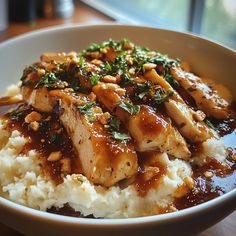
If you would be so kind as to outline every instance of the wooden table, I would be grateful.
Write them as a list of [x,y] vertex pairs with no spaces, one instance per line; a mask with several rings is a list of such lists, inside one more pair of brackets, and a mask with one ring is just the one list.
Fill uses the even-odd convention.
[[[0,42],[21,34],[34,30],[39,29],[50,26],[65,24],[70,24],[77,23],[84,24],[82,23],[91,24],[96,24],[101,23],[107,21],[113,21],[108,17],[99,12],[79,2],[76,2],[75,7],[74,15],[69,19],[38,19],[35,23],[31,24],[23,23],[10,23],[8,29],[4,31],[0,32]],[[216,225],[201,233],[197,236],[236,236],[236,212],[235,212]],[[19,236],[23,234],[21,234],[1,224],[0,225],[0,235],[9,236]]]

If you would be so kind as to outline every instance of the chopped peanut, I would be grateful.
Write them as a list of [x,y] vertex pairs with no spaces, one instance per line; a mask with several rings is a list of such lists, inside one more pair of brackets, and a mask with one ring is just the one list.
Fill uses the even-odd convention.
[[107,75],[103,77],[102,80],[103,82],[110,83],[117,83],[117,78],[113,76],[109,75]]
[[101,48],[100,51],[101,53],[106,54],[107,53],[109,48],[107,47],[103,48]]
[[129,71],[130,74],[133,75],[135,74],[135,68],[130,68]]
[[69,158],[64,158],[60,160],[61,165],[62,163],[61,171],[63,172],[70,173],[71,171],[71,162]]
[[48,161],[53,162],[60,160],[62,156],[62,153],[59,151],[55,151],[57,152],[52,152],[47,159]]
[[152,63],[145,63],[143,66],[144,69],[147,70],[151,70],[155,68],[156,68],[156,64]]
[[126,58],[126,60],[129,65],[133,65],[133,59],[130,55],[126,55],[125,60]]
[[187,186],[188,187],[190,188],[188,189],[192,189],[194,186],[194,181],[191,177],[187,176],[184,178],[184,181]]
[[35,131],[39,131],[38,130],[40,126],[38,122],[36,121],[34,121],[30,123],[30,127]]
[[206,171],[205,173],[204,171],[204,175],[206,178],[210,178],[213,177],[214,174],[210,171]]
[[151,52],[147,52],[146,55],[148,57],[153,57],[157,54],[156,53],[155,51],[149,51]]
[[67,56],[71,58],[76,58],[77,57],[77,53],[74,51],[72,51],[68,53]]
[[119,96],[121,96],[125,95],[126,91],[126,90],[121,88],[117,88],[116,91]]
[[68,93],[74,92],[74,89],[72,88],[65,88],[64,91]]
[[104,63],[102,61],[97,59],[94,59],[90,62],[93,64],[99,66]]
[[34,111],[32,112],[25,117],[25,121],[26,123],[30,123],[34,121],[40,121],[42,119],[42,115],[39,113]]
[[38,76],[41,76],[45,74],[46,73],[44,69],[38,69],[37,72]]
[[123,46],[124,49],[129,50],[129,49],[132,50],[134,48],[134,44],[130,42],[125,42]]
[[88,52],[88,55],[95,59],[98,59],[102,57],[102,54],[100,52],[96,51],[92,52]]
[[88,96],[88,97],[91,101],[95,101],[96,100],[96,96],[92,91]]
[[104,113],[99,117],[99,121],[104,125],[108,123],[108,119],[109,120],[111,116],[110,113],[106,112]]

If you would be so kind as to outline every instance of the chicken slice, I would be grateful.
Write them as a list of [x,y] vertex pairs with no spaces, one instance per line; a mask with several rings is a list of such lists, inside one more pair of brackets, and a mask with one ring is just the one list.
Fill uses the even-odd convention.
[[135,139],[136,143],[136,149],[141,152],[147,151],[158,150],[162,152],[166,152],[176,157],[186,159],[190,157],[190,152],[184,139],[175,128],[171,125],[171,121],[166,117],[156,112],[149,106],[144,105],[140,105],[140,111],[136,114],[131,115],[116,104],[122,101],[130,101],[124,97],[120,93],[120,87],[117,85],[106,83],[100,83],[92,88],[97,97],[100,102],[112,113],[119,117],[120,120],[125,124],[131,135]]
[[145,78],[159,85],[167,91],[172,91],[175,93],[170,97],[169,101],[164,104],[168,115],[173,119],[177,126],[180,132],[189,142],[194,143],[202,142],[206,140],[211,137],[217,136],[214,131],[207,127],[203,121],[204,117],[200,111],[196,112],[189,107],[187,105],[180,96],[170,85],[163,77],[159,76],[154,69],[145,73]]
[[[81,94],[81,97],[72,95],[61,90],[52,90],[50,91],[45,88],[33,89],[28,87],[22,86],[21,92],[25,101],[40,111],[51,112],[55,104],[59,102],[60,110],[61,110],[60,119],[71,138],[75,148],[77,150],[79,159],[82,165],[83,173],[90,180],[95,184],[100,184],[108,187],[113,185],[123,179],[128,178],[136,174],[138,165],[137,162],[137,156],[132,143],[125,143],[112,139],[108,130],[100,123],[98,118],[104,114],[101,108],[96,105],[90,108],[89,115],[82,113],[78,107],[78,101],[89,102],[88,96]],[[90,118],[92,114],[93,119]]]
[[208,116],[211,116],[217,119],[226,119],[229,115],[229,102],[220,96],[217,90],[215,90],[211,87],[210,87],[205,83],[204,83],[202,79],[189,72],[187,72],[176,66],[171,68],[171,72],[173,76],[179,83],[195,101],[198,108],[205,112]]

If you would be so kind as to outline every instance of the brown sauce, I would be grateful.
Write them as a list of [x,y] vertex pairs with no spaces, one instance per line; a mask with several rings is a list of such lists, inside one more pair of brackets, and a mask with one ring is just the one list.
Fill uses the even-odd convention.
[[[42,168],[45,173],[49,175],[53,181],[57,184],[61,183],[65,173],[61,172],[61,165],[60,161],[52,162],[47,161],[47,158],[51,152],[57,151],[61,150],[63,158],[70,158],[71,164],[71,173],[81,173],[81,166],[78,159],[70,138],[58,119],[58,111],[54,110],[52,114],[41,113],[43,118],[40,131],[33,131],[30,127],[24,120],[25,116],[34,110],[34,109],[23,104],[19,106],[22,113],[14,117],[11,112],[3,116],[4,118],[9,120],[7,129],[14,130],[16,129],[22,132],[25,137],[30,137],[30,141],[25,146],[23,152],[26,152],[32,149],[35,149],[41,153]],[[230,168],[223,165],[216,161],[212,161],[203,167],[193,169],[193,175],[195,186],[188,194],[175,200],[175,205],[177,209],[182,209],[197,205],[210,200],[230,191],[236,187],[236,164],[232,157],[236,150],[236,113],[233,109],[231,117],[223,121],[211,120],[211,122],[220,135],[225,144],[226,147],[231,147],[231,151],[227,159],[227,163]],[[139,161],[139,170],[134,183],[137,190],[140,196],[145,196],[150,189],[157,186],[161,177],[165,174],[166,170],[159,162],[155,164],[160,170],[150,178],[146,179],[146,172],[144,167],[145,163]],[[49,209],[48,212],[77,217],[83,217],[80,213],[76,212],[67,205],[61,209],[53,208]],[[0,107],[0,115],[4,114],[10,108],[16,108],[16,105],[8,104],[7,103]],[[192,146],[191,147],[192,152],[198,152],[202,148],[198,145]],[[210,172],[213,176],[209,178],[205,176],[205,172]],[[142,160],[145,158],[139,158]]]
[[[22,112],[14,114],[14,112],[5,114],[4,118],[8,119],[7,129],[10,131],[19,130],[25,137],[29,137],[29,140],[24,147],[22,152],[26,153],[30,150],[34,149],[38,151],[41,155],[40,159],[42,166],[43,171],[50,176],[53,181],[57,184],[61,183],[65,174],[62,170],[62,165],[61,160],[64,158],[70,158],[71,173],[81,173],[81,166],[79,160],[75,151],[71,140],[65,129],[62,126],[59,121],[57,112],[50,113],[50,115],[46,113],[41,113],[42,117],[40,124],[40,128],[36,131],[33,130],[28,123],[25,122],[25,117],[33,111],[35,110],[31,107],[21,104],[17,109]],[[47,158],[51,153],[56,151],[60,151],[62,155],[61,159],[57,161],[48,161]],[[0,111],[2,108],[0,106]]]
[[[236,187],[236,163],[230,158],[228,158],[227,163],[230,167],[223,166],[218,162],[214,160],[207,164],[202,167],[193,170],[194,188],[185,196],[175,200],[175,205],[178,210],[183,209],[191,207],[208,201],[224,194],[230,191]],[[206,172],[212,173],[213,177],[206,177],[203,173],[208,173]]]
[[[143,197],[147,194],[150,189],[157,188],[158,185],[161,178],[165,175],[166,171],[167,171],[165,166],[161,163],[157,161],[152,161],[152,156],[148,154],[146,155],[143,153],[138,153],[139,159],[139,168],[134,183],[135,188],[139,195]],[[146,169],[145,166],[150,166],[156,168],[157,168],[158,171],[150,173],[150,169]]]

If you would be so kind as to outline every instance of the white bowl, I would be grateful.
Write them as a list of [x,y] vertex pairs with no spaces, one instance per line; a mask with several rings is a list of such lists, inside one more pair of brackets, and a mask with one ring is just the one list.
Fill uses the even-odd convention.
[[[82,26],[56,27],[30,33],[16,38],[0,44],[0,63],[1,79],[0,94],[4,95],[5,88],[11,83],[18,82],[23,69],[26,65],[38,60],[41,53],[47,51],[63,51],[80,50],[86,47],[93,42],[99,42],[111,38],[116,39],[120,39],[125,37],[140,45],[155,49],[172,57],[177,57],[185,60],[189,62],[194,72],[199,74],[204,77],[208,77],[221,82],[231,89],[232,93],[236,94],[235,78],[236,72],[236,53],[233,51],[218,44],[196,36],[172,31],[153,28],[122,25],[108,25]],[[207,228],[221,220],[236,209],[236,189],[226,194],[210,201],[194,207],[177,212],[161,215],[128,219],[88,219],[69,217],[42,212],[19,205],[0,197],[0,221],[21,232],[27,235],[54,235],[58,236],[63,235],[96,235],[96,236],[109,234],[116,235],[149,235],[153,234],[164,235],[187,235],[199,232]]]

